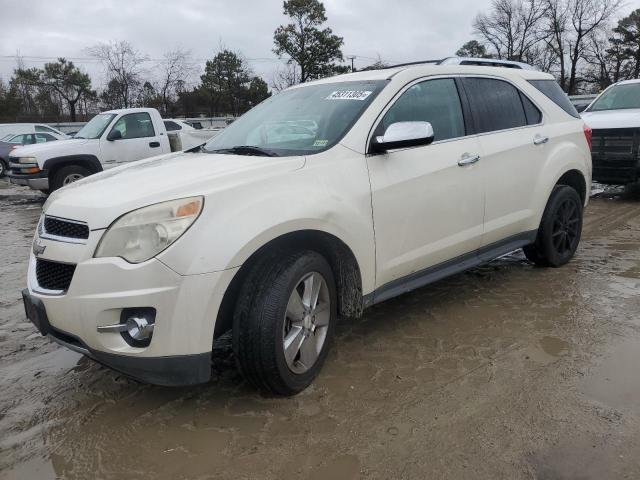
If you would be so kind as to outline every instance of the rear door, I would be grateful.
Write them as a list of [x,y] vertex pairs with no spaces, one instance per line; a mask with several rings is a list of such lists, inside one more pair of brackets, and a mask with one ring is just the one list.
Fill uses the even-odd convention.
[[[107,131],[100,142],[101,154],[106,168],[112,167],[118,164],[139,160],[163,153],[160,147],[161,145],[159,136],[155,129],[149,113],[145,112],[137,112],[123,115],[115,123],[112,128]],[[116,140],[110,141],[106,139],[110,131],[118,130],[121,134],[121,138]]]
[[474,254],[480,245],[483,228],[484,196],[480,164],[476,162],[479,151],[478,137],[468,136],[468,124],[463,113],[459,91],[454,78],[438,78],[416,82],[406,88],[384,114],[374,130],[374,135],[382,135],[388,126],[396,122],[425,121],[432,123],[435,135],[433,144],[389,151],[383,154],[368,155],[367,160],[370,176],[376,244],[376,285],[390,287],[393,281],[413,274],[422,275],[429,268],[468,253]]
[[466,77],[461,79],[468,99],[482,153],[481,163],[483,179],[485,186],[485,204],[483,246],[487,246],[528,230],[536,211],[533,202],[535,186],[545,164],[549,149],[550,133],[544,123],[541,111],[528,96],[513,84],[503,79],[484,77]]

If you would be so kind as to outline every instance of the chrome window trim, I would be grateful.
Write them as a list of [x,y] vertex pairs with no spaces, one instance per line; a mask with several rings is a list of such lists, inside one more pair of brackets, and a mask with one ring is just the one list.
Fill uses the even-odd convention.
[[[409,149],[422,148],[467,138],[476,138],[497,133],[510,132],[530,128],[538,127],[546,125],[546,112],[531,96],[511,80],[500,76],[493,75],[466,73],[458,74],[436,74],[424,76],[413,80],[402,86],[385,106],[378,115],[370,128],[366,141],[365,156],[376,155],[380,154],[368,151],[373,134],[379,123],[387,112],[405,92],[415,84],[430,80],[443,79],[468,78],[482,78],[499,80],[510,84],[529,100],[541,113],[541,120],[538,124],[526,125],[512,128],[472,134],[441,140],[435,141],[428,145],[417,146],[404,149],[393,150],[393,152],[402,151]],[[464,107],[460,98],[461,106],[464,113]]]

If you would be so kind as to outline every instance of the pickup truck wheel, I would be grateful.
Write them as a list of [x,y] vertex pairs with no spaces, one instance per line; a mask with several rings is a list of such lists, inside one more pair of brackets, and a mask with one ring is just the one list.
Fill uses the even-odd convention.
[[317,375],[328,353],[337,314],[337,293],[332,270],[324,257],[313,251],[304,251],[295,254],[275,255],[257,264],[249,275],[240,291],[234,316],[233,333],[234,352],[239,369],[248,381],[266,393],[279,395],[293,395],[305,389]]
[[61,168],[53,175],[53,179],[51,187],[51,191],[56,190],[62,187],[88,176],[92,173],[86,168],[76,165],[70,165]]
[[580,197],[576,190],[568,186],[560,185],[555,187],[547,203],[538,232],[537,238],[535,243],[524,248],[524,253],[529,260],[540,266],[560,267],[568,262],[574,255],[581,237],[583,214],[583,205]]

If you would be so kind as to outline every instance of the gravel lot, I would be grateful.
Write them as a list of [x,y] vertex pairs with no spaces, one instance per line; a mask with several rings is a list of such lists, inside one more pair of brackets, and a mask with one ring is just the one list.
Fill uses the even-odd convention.
[[596,194],[586,212],[583,241],[574,261],[562,269],[535,269],[519,253],[371,308],[360,321],[340,323],[331,353],[317,382],[298,397],[287,399],[262,398],[236,374],[228,340],[216,344],[213,382],[191,389],[168,389],[135,383],[41,337],[25,319],[19,291],[24,287],[29,247],[44,196],[0,182],[0,479],[50,479],[127,478],[170,479],[265,478],[354,479],[358,478],[581,479],[640,478],[640,317],[640,195],[609,190]]

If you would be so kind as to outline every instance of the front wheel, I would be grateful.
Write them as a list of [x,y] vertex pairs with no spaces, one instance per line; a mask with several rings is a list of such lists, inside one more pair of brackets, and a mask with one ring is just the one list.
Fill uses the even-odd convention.
[[543,266],[559,267],[567,263],[574,255],[579,243],[581,236],[583,216],[583,205],[579,194],[571,186],[559,185],[554,188],[548,201],[544,212],[535,243],[523,248],[526,257],[536,265]]
[[258,263],[248,276],[240,292],[234,316],[233,333],[234,352],[239,369],[248,381],[265,392],[280,395],[293,395],[305,389],[317,375],[328,353],[337,314],[337,295],[332,269],[320,254],[309,250],[293,254],[272,256]]
[[90,175],[92,173],[87,169],[78,165],[69,165],[59,169],[53,176],[50,188],[51,191],[56,190]]

